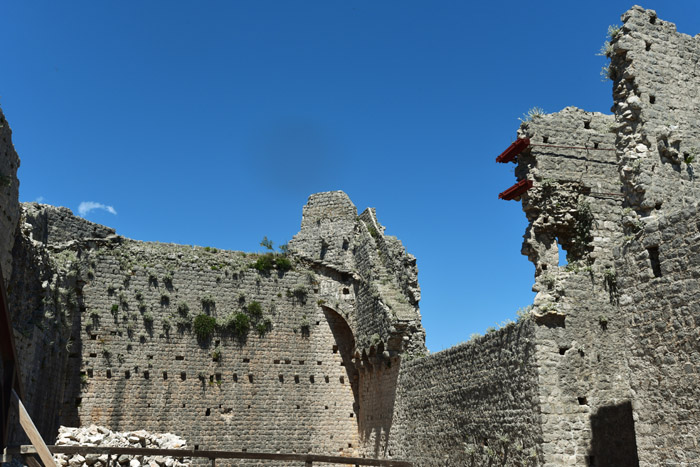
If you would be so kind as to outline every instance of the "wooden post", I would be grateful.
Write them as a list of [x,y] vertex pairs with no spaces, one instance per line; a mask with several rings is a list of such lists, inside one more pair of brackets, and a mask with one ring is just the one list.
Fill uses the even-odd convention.
[[38,431],[14,389],[12,391],[13,398],[18,407],[19,417],[20,424],[36,449],[39,456],[46,467],[56,467],[52,455]]

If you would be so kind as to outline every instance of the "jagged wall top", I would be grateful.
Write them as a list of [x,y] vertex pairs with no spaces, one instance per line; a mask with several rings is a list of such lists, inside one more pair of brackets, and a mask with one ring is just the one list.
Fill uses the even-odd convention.
[[17,172],[20,162],[11,140],[12,132],[0,108],[0,265],[7,285],[11,275],[12,257],[12,250],[14,242],[14,237],[20,214],[18,199],[19,183],[17,176]]

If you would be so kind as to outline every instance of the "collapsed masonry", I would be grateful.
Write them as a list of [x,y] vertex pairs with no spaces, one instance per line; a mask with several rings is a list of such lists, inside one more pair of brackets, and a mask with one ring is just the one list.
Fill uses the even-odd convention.
[[[521,251],[534,263],[537,294],[530,318],[459,346],[426,357],[418,307],[420,297],[415,260],[394,237],[386,236],[372,208],[359,215],[343,192],[312,194],[304,210],[301,230],[290,243],[291,270],[274,256],[267,267],[251,268],[261,256],[203,248],[140,242],[117,236],[113,230],[79,219],[65,209],[29,203],[17,204],[16,156],[4,118],[0,151],[3,177],[0,260],[6,275],[29,410],[47,440],[54,438],[58,425],[102,424],[114,430],[171,431],[201,449],[328,453],[410,459],[420,466],[469,465],[651,465],[698,462],[700,451],[700,221],[693,161],[700,154],[699,39],[681,34],[651,11],[635,6],[622,16],[624,24],[610,43],[613,116],[568,108],[556,114],[537,116],[522,125],[517,135],[531,144],[517,156],[516,178],[530,189],[520,194],[529,225]],[[210,333],[199,333],[195,320],[202,315],[213,318],[219,327]],[[559,246],[567,252],[568,266],[560,266]]]

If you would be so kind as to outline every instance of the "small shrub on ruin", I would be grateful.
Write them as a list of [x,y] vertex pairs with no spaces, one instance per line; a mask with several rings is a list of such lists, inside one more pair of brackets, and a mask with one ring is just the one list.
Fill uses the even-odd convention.
[[213,334],[216,327],[216,319],[206,314],[200,314],[195,317],[194,322],[194,331],[197,339],[201,341],[205,341],[209,339]]
[[265,336],[272,328],[272,323],[270,319],[265,319],[257,324],[256,326],[256,330],[258,334],[261,338]]
[[243,337],[249,332],[250,328],[250,319],[248,315],[241,312],[230,314],[223,324],[223,327],[228,331],[239,337]]
[[259,271],[259,272],[268,273],[273,268],[275,263],[274,260],[274,255],[271,253],[267,253],[257,258],[256,262],[251,264],[251,267]]
[[275,259],[275,263],[277,267],[281,272],[285,272],[291,269],[292,269],[292,264],[290,260],[285,256],[279,256]]
[[520,121],[524,123],[529,122],[546,114],[545,113],[544,109],[536,106],[531,108],[525,113],[524,113],[522,118],[519,118]]
[[251,317],[255,319],[260,319],[258,318],[262,317],[263,312],[262,307],[260,303],[256,301],[252,301],[247,307],[247,310]]

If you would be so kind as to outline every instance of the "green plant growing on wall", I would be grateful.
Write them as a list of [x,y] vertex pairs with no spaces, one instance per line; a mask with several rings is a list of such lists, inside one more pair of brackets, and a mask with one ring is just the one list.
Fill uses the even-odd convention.
[[224,329],[230,332],[236,336],[240,338],[245,337],[248,333],[250,329],[250,317],[246,314],[242,312],[237,312],[229,315],[223,324]]
[[273,268],[275,263],[274,260],[274,255],[271,253],[266,253],[265,255],[259,256],[255,262],[251,264],[251,267],[263,273],[268,273]]
[[247,307],[247,310],[251,318],[257,320],[261,318],[263,313],[262,307],[260,303],[256,301],[252,301]]
[[292,269],[292,264],[290,259],[285,256],[279,256],[275,258],[275,263],[279,271],[284,272],[288,271]]
[[265,235],[260,243],[261,247],[262,246],[268,250],[273,251],[273,242],[270,240],[269,240]]
[[261,338],[265,336],[272,328],[272,323],[270,319],[266,318],[260,322],[256,325],[256,330],[258,334]]
[[206,341],[210,339],[214,332],[216,327],[216,319],[206,314],[203,313],[196,316],[194,320],[194,331],[196,336],[199,341]]
[[221,360],[221,352],[219,348],[217,348],[211,353],[212,361],[219,363]]
[[524,113],[522,118],[518,118],[521,122],[526,123],[534,120],[546,114],[543,108],[535,106],[531,108],[525,113]]

